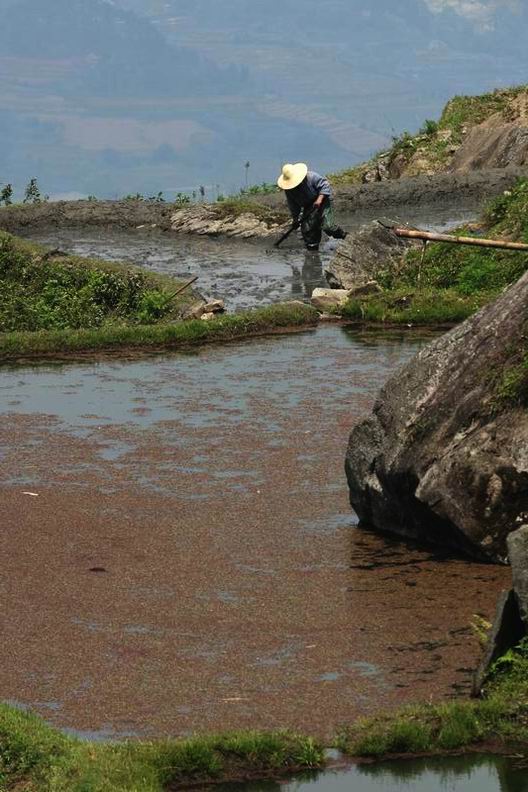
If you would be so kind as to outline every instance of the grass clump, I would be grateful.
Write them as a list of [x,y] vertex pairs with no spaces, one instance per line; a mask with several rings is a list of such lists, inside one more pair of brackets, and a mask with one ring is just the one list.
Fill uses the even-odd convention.
[[238,314],[223,315],[208,322],[194,320],[136,326],[108,325],[96,329],[60,330],[33,332],[16,332],[0,334],[0,362],[20,358],[36,358],[44,356],[70,356],[76,353],[95,352],[105,350],[162,348],[167,349],[183,348],[206,342],[225,341],[272,332],[276,330],[315,325],[318,320],[317,311],[308,305],[284,303]]
[[83,742],[63,735],[32,714],[14,709],[6,705],[0,705],[0,789],[23,789],[27,792],[140,792],[159,792],[171,788],[185,788],[190,784],[228,779],[250,774],[255,775],[315,768],[325,765],[323,747],[312,739],[286,732],[268,733],[246,732],[181,740],[164,740],[149,742],[97,743]]
[[237,197],[229,197],[209,206],[218,219],[229,219],[236,218],[245,214],[250,214],[266,224],[268,228],[277,225],[281,225],[287,222],[290,218],[286,211],[275,209],[259,203],[244,194]]
[[431,288],[413,289],[400,287],[386,290],[371,296],[354,298],[348,301],[342,310],[343,317],[355,321],[373,323],[383,323],[405,325],[432,325],[453,324],[465,320],[489,300],[490,296],[486,291],[469,296],[465,296],[451,289],[437,291]]

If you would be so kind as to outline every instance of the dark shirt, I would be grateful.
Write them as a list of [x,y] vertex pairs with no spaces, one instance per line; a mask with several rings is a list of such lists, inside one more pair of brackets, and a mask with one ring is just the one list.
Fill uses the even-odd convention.
[[285,191],[288,205],[293,219],[296,220],[303,208],[311,206],[315,200],[320,195],[324,195],[330,198],[332,194],[330,184],[326,178],[315,172],[309,171],[301,184],[295,188]]

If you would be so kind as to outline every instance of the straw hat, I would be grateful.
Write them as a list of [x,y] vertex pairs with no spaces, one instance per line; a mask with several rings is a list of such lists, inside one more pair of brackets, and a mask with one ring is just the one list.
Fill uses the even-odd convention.
[[277,183],[280,188],[284,190],[292,189],[300,185],[306,176],[308,171],[307,165],[303,163],[292,164],[288,163],[283,166],[281,175],[278,179]]

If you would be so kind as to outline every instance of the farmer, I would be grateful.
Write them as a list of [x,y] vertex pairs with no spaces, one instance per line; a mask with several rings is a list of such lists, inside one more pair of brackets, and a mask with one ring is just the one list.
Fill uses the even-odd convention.
[[323,229],[328,236],[338,239],[346,238],[346,232],[334,223],[331,199],[332,195],[330,184],[326,178],[313,171],[309,171],[307,165],[302,163],[284,165],[277,183],[279,187],[285,191],[288,206],[294,222],[301,220],[301,232],[307,249],[315,251],[319,248]]

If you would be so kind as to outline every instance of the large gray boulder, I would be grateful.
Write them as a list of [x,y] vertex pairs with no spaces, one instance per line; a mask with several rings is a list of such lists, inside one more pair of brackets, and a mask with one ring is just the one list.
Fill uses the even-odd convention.
[[325,270],[325,275],[331,287],[349,290],[355,290],[375,281],[382,270],[387,270],[399,263],[411,243],[398,238],[396,235],[376,221],[363,226],[357,233],[349,233],[346,239],[339,245],[332,261]]
[[[528,278],[528,273],[489,306],[424,349],[389,381],[380,393],[371,416],[352,431],[346,461],[351,502],[363,523],[384,530],[445,545],[456,546],[478,557],[486,556],[495,560],[505,560],[507,535],[528,520],[528,412],[521,399],[514,398],[511,386],[516,378],[506,375],[528,359],[527,325],[528,319]],[[506,399],[501,384],[510,383],[510,398]]]
[[513,589],[515,593],[520,615],[522,619],[526,629],[528,629],[528,525],[523,525],[517,530],[511,533],[508,537],[507,545],[508,549],[508,556],[512,570]]

